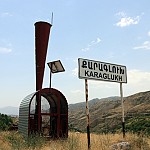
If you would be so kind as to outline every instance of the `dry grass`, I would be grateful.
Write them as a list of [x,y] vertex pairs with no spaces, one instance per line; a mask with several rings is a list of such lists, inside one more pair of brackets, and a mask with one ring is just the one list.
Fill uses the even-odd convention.
[[[0,150],[26,150],[52,150],[87,150],[87,135],[84,133],[69,133],[69,135],[68,139],[52,140],[46,141],[46,142],[40,139],[30,139],[30,141],[26,142],[25,141],[18,133],[14,132],[1,132],[0,135]],[[111,145],[119,142],[126,141],[130,143],[131,145],[131,150],[150,150],[150,145],[149,147],[150,141],[150,139],[141,135],[138,136],[134,134],[127,133],[125,138],[122,137],[122,134],[101,134],[97,135],[95,134],[91,134],[91,150],[111,150]]]
[[4,140],[6,139],[4,138],[7,133],[5,132],[0,132],[0,150],[11,150],[11,145],[8,141]]
[[[126,141],[130,143],[131,145],[131,150],[150,150],[149,143],[150,145],[150,139],[141,135],[138,136],[134,134],[130,134],[128,133],[124,139],[122,136],[122,134],[102,134],[98,135],[94,134],[91,134],[90,139],[91,137],[91,150],[111,150],[111,145],[112,145],[119,142]],[[63,140],[52,141],[48,142],[43,149],[44,150],[87,150],[87,135],[84,133],[69,133],[69,137],[67,140],[61,141]]]

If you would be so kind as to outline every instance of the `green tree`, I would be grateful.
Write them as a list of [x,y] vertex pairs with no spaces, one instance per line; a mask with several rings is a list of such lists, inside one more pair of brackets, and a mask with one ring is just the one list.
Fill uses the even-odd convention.
[[13,122],[13,121],[11,117],[6,115],[7,114],[1,114],[0,112],[0,130],[7,130]]

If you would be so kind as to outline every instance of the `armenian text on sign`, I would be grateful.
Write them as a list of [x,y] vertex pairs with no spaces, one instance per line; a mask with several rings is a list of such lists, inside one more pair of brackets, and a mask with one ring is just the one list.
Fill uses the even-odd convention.
[[127,83],[127,79],[126,66],[116,65],[118,64],[112,64],[104,62],[97,61],[85,59],[80,58],[78,59],[79,71],[79,78],[91,79],[98,80],[108,81],[112,82]]

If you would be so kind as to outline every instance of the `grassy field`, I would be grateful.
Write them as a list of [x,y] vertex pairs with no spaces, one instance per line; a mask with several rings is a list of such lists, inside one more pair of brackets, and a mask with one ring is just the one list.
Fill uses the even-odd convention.
[[[44,138],[40,137],[32,137],[28,139],[24,139],[21,135],[18,134],[18,132],[0,132],[0,150],[87,150],[87,135],[84,133],[78,133],[70,132],[69,135],[68,139],[52,140],[45,140]],[[122,134],[98,134],[100,135],[95,134],[91,134],[91,150],[111,150],[111,145],[116,143],[119,142],[125,141],[130,143],[131,145],[131,150],[150,150],[150,139],[141,134],[139,135],[128,133],[127,133],[125,138],[122,137]]]

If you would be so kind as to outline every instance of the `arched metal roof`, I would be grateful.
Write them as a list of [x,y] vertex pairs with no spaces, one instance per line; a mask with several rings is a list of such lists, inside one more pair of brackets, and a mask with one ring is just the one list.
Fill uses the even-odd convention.
[[[68,116],[68,105],[67,101],[65,97],[61,92],[56,89],[50,88],[45,88],[35,92],[31,94],[30,94],[23,99],[20,105],[19,110],[19,123],[18,128],[19,132],[21,132],[24,136],[28,136],[29,132],[29,117],[31,113],[31,104],[34,99],[35,99],[35,96],[39,91],[41,95],[42,96],[47,99],[50,105],[51,112],[56,113],[57,113],[58,105],[58,99],[61,99],[60,100],[60,114],[67,114]],[[34,115],[34,110],[33,113]],[[57,97],[59,96],[59,98]]]
[[18,128],[19,132],[24,133],[22,134],[27,136],[28,134],[28,125],[29,115],[30,107],[30,103],[32,99],[37,92],[35,92],[25,97],[22,101],[19,108],[19,123]]

